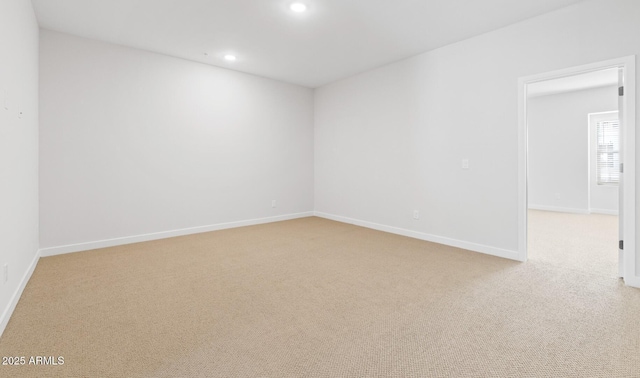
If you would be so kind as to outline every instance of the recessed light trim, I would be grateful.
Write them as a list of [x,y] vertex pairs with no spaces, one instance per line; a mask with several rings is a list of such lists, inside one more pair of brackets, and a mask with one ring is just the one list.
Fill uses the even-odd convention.
[[234,55],[230,54],[226,54],[224,57],[225,60],[229,62],[235,62],[237,59],[238,58]]
[[306,11],[308,7],[307,6],[306,4],[299,2],[295,2],[290,5],[290,9],[294,12],[298,13],[302,13]]

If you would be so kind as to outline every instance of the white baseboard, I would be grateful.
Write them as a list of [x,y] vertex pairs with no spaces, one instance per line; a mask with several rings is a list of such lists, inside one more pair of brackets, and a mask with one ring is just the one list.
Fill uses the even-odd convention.
[[595,208],[585,209],[568,208],[551,206],[541,205],[529,204],[527,209],[536,210],[551,211],[558,212],[580,214],[588,214],[592,213],[596,214],[613,215],[618,215],[618,210],[602,209]]
[[36,251],[34,258],[31,263],[21,280],[17,289],[12,296],[8,305],[4,310],[0,319],[0,338],[4,332],[20,298],[37,265],[38,261],[40,257],[40,252]]
[[319,212],[315,212],[316,216],[340,222],[352,224],[368,228],[391,233],[427,241],[472,251],[513,260],[522,261],[518,252],[480,244],[439,236],[424,233],[370,222]]
[[609,215],[619,215],[618,210],[603,209],[591,208],[590,211],[590,213],[600,214]]
[[589,214],[589,209],[568,208],[551,206],[541,205],[529,204],[527,209],[536,210],[550,211],[567,213],[584,214]]
[[40,249],[40,256],[44,257],[56,255],[109,247],[174,237],[226,229],[281,221],[313,216],[315,214],[311,211],[307,212],[290,214],[232,222],[224,223],[174,230],[131,236],[81,243]]
[[633,277],[625,278],[624,281],[625,285],[628,286],[640,289],[640,276],[631,276]]

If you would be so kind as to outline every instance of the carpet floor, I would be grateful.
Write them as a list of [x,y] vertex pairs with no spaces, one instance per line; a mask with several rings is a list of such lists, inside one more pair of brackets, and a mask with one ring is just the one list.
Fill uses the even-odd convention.
[[613,215],[591,214],[578,214],[533,210],[528,211],[528,257],[531,262],[540,263],[577,270],[585,273],[613,277],[618,277],[618,217]]
[[1,356],[63,356],[64,365],[0,366],[0,376],[11,377],[640,377],[640,290],[627,287],[615,277],[538,260],[522,263],[318,218],[312,217],[44,258],[40,260],[0,341]]

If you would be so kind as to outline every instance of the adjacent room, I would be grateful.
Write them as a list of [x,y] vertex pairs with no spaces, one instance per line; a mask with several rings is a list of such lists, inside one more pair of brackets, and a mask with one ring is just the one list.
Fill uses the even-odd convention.
[[0,377],[638,377],[640,367],[640,254],[636,239],[636,65],[640,44],[640,2],[633,0],[399,0],[391,2],[317,0],[0,0]]
[[618,103],[619,71],[616,67],[534,83],[529,86],[527,96],[528,160],[528,258],[545,263],[612,277],[621,277],[618,251],[620,239],[618,210],[620,197],[619,150],[620,140]]

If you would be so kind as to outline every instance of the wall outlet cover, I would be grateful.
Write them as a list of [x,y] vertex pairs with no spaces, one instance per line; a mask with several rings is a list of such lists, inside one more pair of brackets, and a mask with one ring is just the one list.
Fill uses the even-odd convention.
[[9,102],[8,95],[6,91],[0,91],[0,107],[6,111],[7,110],[9,110]]

